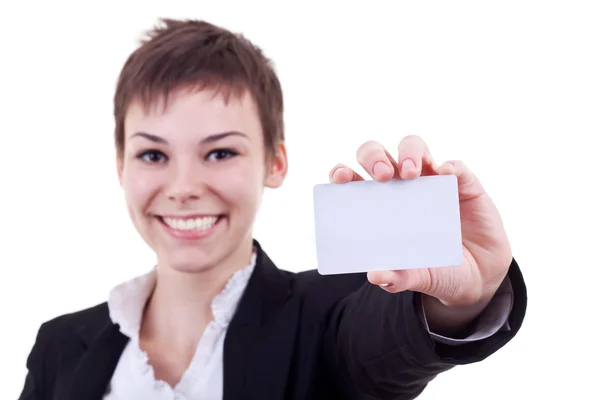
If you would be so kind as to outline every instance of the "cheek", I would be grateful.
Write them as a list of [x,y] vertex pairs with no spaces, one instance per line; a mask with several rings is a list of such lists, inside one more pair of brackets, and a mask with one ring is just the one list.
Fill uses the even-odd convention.
[[216,176],[212,186],[221,198],[227,202],[230,207],[241,210],[252,210],[256,208],[260,200],[264,183],[264,172],[259,168],[253,167],[239,168],[229,171],[223,171],[224,173]]
[[123,176],[123,188],[126,200],[130,213],[138,215],[144,213],[156,189],[156,177],[151,177],[150,174],[143,171],[130,170]]

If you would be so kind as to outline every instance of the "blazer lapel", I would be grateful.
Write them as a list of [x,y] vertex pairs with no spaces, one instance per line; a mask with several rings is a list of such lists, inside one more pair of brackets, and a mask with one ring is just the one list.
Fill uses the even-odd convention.
[[101,400],[106,392],[111,378],[121,355],[129,339],[120,332],[118,325],[108,322],[104,327],[88,345],[89,346],[81,358],[75,370],[70,384],[67,388],[66,400]]
[[[257,241],[253,241],[257,249],[256,266],[233,319],[226,334],[224,352],[224,365],[223,400],[238,400],[246,398],[280,399],[285,397],[286,384],[294,350],[300,304],[298,298],[292,296],[292,282],[289,273],[279,270],[264,252]],[[63,356],[63,362],[68,358],[74,361],[78,358],[71,380],[63,385],[65,396],[59,395],[58,398],[69,400],[102,400],[123,351],[129,339],[119,331],[119,327],[103,315],[100,319],[83,328],[79,335],[83,342],[77,340],[64,347],[69,349]]]
[[288,273],[278,269],[255,240],[257,251],[256,267],[229,327],[226,335],[224,351],[224,377],[223,400],[237,400],[247,398],[280,399],[285,397],[286,384],[293,353],[298,319],[299,301],[291,296],[291,281]]

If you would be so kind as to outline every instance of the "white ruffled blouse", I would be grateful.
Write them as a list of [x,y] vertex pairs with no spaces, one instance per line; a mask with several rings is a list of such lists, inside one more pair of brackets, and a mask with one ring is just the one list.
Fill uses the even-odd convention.
[[255,253],[249,265],[232,276],[221,293],[214,298],[211,305],[214,320],[209,323],[200,340],[191,363],[179,382],[175,387],[155,378],[154,370],[148,361],[148,356],[139,346],[139,335],[144,307],[154,287],[156,280],[155,270],[117,286],[110,292],[108,303],[110,316],[113,322],[119,324],[121,332],[130,339],[121,356],[103,400],[129,400],[133,399],[156,400],[213,400],[222,399],[223,375],[223,350],[226,331],[254,269],[256,258]]

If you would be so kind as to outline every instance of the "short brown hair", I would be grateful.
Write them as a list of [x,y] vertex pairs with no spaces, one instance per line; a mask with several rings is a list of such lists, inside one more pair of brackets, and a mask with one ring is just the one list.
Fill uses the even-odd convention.
[[118,79],[114,100],[115,136],[115,144],[118,156],[122,157],[124,150],[124,122],[128,108],[133,101],[140,101],[146,109],[162,99],[166,107],[169,96],[174,91],[191,87],[200,90],[207,87],[213,88],[225,96],[226,102],[230,95],[240,96],[248,91],[257,105],[259,117],[262,127],[266,153],[268,157],[276,154],[280,141],[284,141],[283,100],[281,86],[271,61],[263,55],[263,51],[241,35],[201,20],[184,20],[160,19],[158,25],[146,33],[148,37],[142,40],[140,46],[129,57],[125,63]]

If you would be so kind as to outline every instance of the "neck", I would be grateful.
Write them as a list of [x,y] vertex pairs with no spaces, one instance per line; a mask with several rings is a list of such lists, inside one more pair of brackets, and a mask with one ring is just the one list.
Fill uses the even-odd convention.
[[214,297],[222,291],[229,280],[235,273],[248,265],[251,259],[252,251],[252,239],[237,248],[231,255],[216,266],[197,273],[183,273],[170,268],[157,267],[157,275],[156,286],[149,300],[143,319],[140,336],[144,340],[167,344],[182,350],[193,352],[197,345],[207,325],[213,318],[211,307]]

